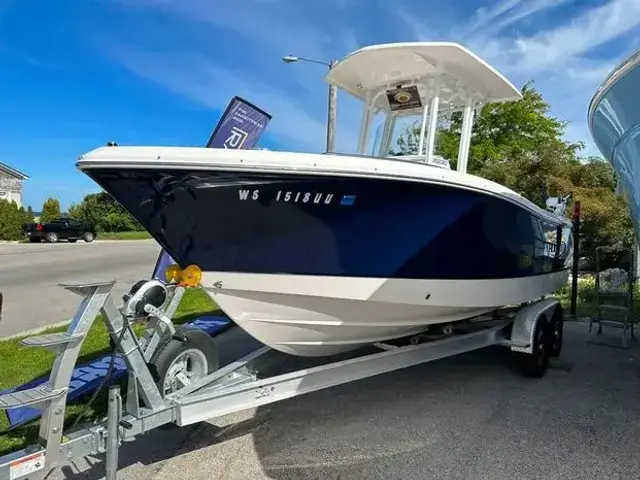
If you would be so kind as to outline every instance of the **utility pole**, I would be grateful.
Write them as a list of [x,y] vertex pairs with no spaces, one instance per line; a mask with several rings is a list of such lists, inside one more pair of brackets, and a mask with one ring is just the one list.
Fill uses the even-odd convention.
[[[334,85],[330,84],[329,88],[328,101],[327,123],[326,140],[326,152],[333,152],[335,148],[335,128],[337,104],[337,89]],[[286,63],[290,63],[300,61],[304,61],[326,65],[330,71],[337,63],[336,59],[329,62],[300,57],[289,55],[281,58]]]
[[[333,152],[335,149],[335,124],[336,120],[337,98],[337,89],[335,85],[331,84],[329,85],[328,108],[327,130],[326,149],[327,152]],[[336,65],[337,61],[332,59],[329,65],[329,71]]]

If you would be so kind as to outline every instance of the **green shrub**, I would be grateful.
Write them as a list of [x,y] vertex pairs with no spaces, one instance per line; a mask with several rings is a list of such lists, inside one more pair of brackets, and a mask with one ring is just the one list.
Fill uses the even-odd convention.
[[69,209],[69,216],[92,226],[99,232],[144,231],[143,227],[117,202],[111,196],[104,192],[90,194],[85,196],[81,203],[72,205]]
[[132,231],[136,230],[135,222],[131,216],[118,212],[112,211],[105,216],[100,223],[101,230],[107,232],[117,232]]
[[60,218],[61,214],[60,209],[60,205],[58,200],[50,197],[45,201],[43,206],[42,211],[40,218],[40,222],[43,223],[48,222],[57,218]]
[[19,209],[14,200],[10,202],[5,199],[0,199],[0,240],[19,240],[23,238],[22,227],[23,223],[28,223],[29,219],[28,215],[21,206]]
[[585,303],[590,303],[596,301],[596,294],[595,287],[590,285],[579,285],[578,290],[578,294],[577,296],[580,302]]
[[29,205],[27,210],[25,213],[25,223],[30,223],[34,222],[35,217],[31,206]]

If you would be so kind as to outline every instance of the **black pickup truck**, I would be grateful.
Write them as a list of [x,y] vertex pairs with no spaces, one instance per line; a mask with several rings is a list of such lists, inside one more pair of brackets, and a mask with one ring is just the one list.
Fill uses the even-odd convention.
[[62,239],[66,239],[70,242],[75,242],[81,238],[88,243],[93,241],[97,235],[94,227],[83,224],[77,220],[65,218],[58,218],[49,222],[41,223],[31,223],[23,224],[23,231],[27,236],[30,242],[39,242],[43,239],[50,243],[55,243]]

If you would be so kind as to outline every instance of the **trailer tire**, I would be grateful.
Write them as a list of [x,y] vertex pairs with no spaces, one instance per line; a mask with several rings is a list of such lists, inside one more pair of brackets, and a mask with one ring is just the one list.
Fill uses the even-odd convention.
[[57,243],[58,239],[58,235],[54,232],[50,232],[46,234],[45,239],[48,243]]
[[559,304],[554,311],[550,331],[551,329],[551,340],[550,355],[553,357],[558,357],[562,351],[564,322],[562,308]]
[[162,339],[150,361],[149,366],[161,396],[177,391],[182,387],[176,388],[179,381],[177,374],[184,374],[191,380],[195,381],[217,370],[219,365],[219,357],[217,348],[211,337],[205,331],[191,326],[183,325],[176,328],[176,333],[172,336],[167,335]]
[[536,326],[534,331],[532,349],[532,353],[518,353],[517,358],[521,373],[525,376],[533,378],[542,378],[547,372],[549,362],[551,346],[551,331],[549,323],[543,315],[536,323]]

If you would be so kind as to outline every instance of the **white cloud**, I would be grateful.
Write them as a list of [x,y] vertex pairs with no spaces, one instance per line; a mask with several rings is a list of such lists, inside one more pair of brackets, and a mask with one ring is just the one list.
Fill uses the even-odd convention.
[[558,7],[574,0],[529,0],[525,2],[516,2],[516,7],[508,10],[499,18],[494,18],[496,21],[489,24],[489,31],[498,32],[511,25],[524,20],[533,15],[552,8]]
[[534,71],[560,64],[565,61],[586,53],[595,48],[635,30],[640,26],[640,0],[613,0],[606,4],[589,10],[579,16],[554,29],[542,31],[530,37],[517,39],[515,43],[521,57],[518,63],[519,68],[526,71]]
[[594,87],[602,82],[615,66],[618,63],[617,60],[591,61],[577,58],[571,60],[562,70],[566,77],[572,81],[574,85],[581,86],[586,85]]
[[[476,10],[473,20],[465,30],[463,35],[465,39],[477,44],[493,43],[493,37],[507,27],[522,22],[529,21],[531,17],[535,18],[535,15],[550,9],[556,8],[576,0],[504,0],[490,8],[485,7],[481,7]],[[503,49],[512,46],[500,44],[499,48]],[[494,44],[494,48],[499,47]]]
[[521,4],[523,0],[504,0],[490,8],[482,7],[478,8],[475,13],[475,17],[469,29],[471,33],[489,24],[499,17],[515,8]]

